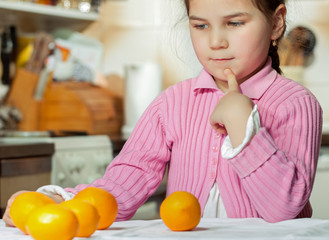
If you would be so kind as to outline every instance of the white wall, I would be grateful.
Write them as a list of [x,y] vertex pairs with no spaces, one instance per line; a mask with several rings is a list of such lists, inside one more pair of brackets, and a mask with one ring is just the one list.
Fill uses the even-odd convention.
[[153,61],[159,63],[163,69],[163,83],[164,88],[177,82],[196,75],[201,69],[194,55],[187,30],[186,25],[182,24],[174,26],[185,12],[182,4],[183,0],[137,0],[115,1],[106,0],[101,9],[101,16],[99,21],[91,26],[84,33],[88,35],[95,36],[102,41],[105,46],[105,54],[102,67],[102,71],[105,75],[112,74],[117,74],[124,77],[124,64],[137,61]]

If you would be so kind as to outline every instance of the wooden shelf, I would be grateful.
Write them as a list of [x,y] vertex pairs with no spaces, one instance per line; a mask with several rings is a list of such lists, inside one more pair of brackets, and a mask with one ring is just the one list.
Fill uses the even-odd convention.
[[27,32],[33,31],[36,29],[45,31],[49,32],[54,30],[58,28],[70,28],[71,30],[80,31],[82,30],[94,21],[98,20],[99,14],[94,12],[84,13],[74,9],[67,9],[60,7],[43,5],[26,2],[15,2],[0,0],[0,16],[1,24],[15,24],[19,26],[22,31]]

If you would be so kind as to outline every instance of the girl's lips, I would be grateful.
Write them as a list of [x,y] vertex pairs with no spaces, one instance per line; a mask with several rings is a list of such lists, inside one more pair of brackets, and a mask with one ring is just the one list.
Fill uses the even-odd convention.
[[216,59],[212,58],[211,60],[217,62],[226,62],[231,60],[234,58],[226,58]]

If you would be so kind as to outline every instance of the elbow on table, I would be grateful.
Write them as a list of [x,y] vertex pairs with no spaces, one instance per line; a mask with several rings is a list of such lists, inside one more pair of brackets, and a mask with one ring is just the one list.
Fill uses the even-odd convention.
[[294,217],[285,217],[281,216],[283,217],[278,217],[264,218],[265,221],[269,223],[276,223],[288,220],[294,219]]
[[305,211],[305,207],[300,213],[290,213],[278,215],[274,215],[274,214],[270,216],[264,217],[262,218],[266,221],[270,223],[275,223],[290,220],[298,218],[310,218],[312,215],[312,209]]
[[137,211],[133,212],[131,214],[131,212],[128,214],[121,214],[119,213],[115,221],[118,222],[123,221],[127,221],[131,219],[134,215],[136,212]]

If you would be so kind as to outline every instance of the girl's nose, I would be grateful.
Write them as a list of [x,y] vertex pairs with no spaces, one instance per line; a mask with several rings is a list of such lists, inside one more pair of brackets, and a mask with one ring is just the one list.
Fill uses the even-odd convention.
[[228,47],[228,45],[229,45],[227,40],[223,34],[219,34],[218,32],[216,33],[212,33],[210,37],[210,48],[215,50],[220,49],[224,49]]

